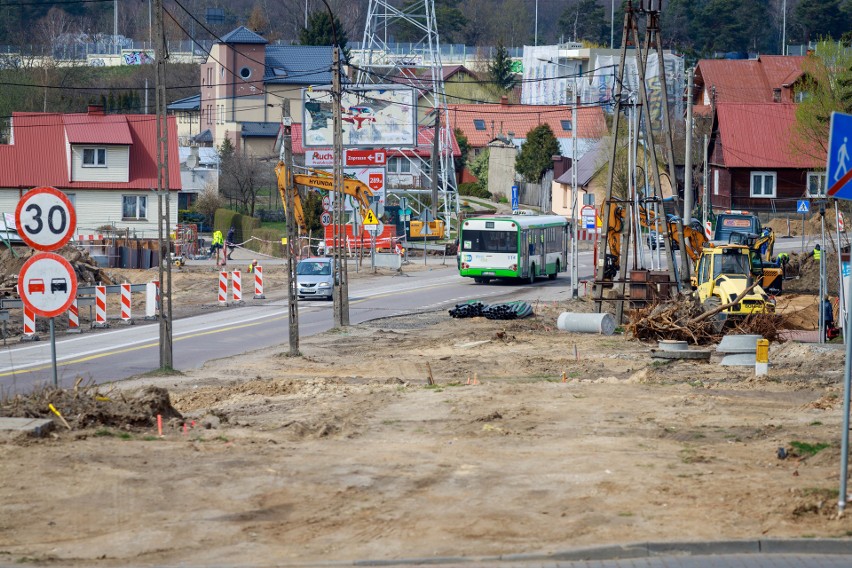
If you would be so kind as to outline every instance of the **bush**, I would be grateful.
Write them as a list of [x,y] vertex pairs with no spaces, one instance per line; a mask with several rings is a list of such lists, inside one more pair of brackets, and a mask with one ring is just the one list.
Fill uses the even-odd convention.
[[254,231],[260,227],[260,220],[249,216],[243,215],[235,211],[226,209],[218,209],[215,214],[213,231],[220,230],[225,237],[231,226],[235,226],[235,241],[239,243],[248,240],[247,236],[252,235]]
[[485,188],[480,186],[479,183],[473,182],[463,183],[458,186],[458,191],[460,195],[476,197],[486,199],[490,199],[493,195]]
[[284,256],[285,252],[284,247],[281,243],[281,237],[280,232],[274,229],[264,228],[255,228],[250,236],[257,238],[248,241],[245,245],[245,248],[267,255],[280,258]]

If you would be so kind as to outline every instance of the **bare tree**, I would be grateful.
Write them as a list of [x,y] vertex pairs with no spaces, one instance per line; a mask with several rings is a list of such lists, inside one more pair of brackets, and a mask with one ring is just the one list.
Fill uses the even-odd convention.
[[238,151],[222,157],[220,170],[219,187],[224,196],[237,202],[242,210],[250,216],[254,216],[258,193],[261,189],[273,186],[273,169],[271,165],[260,160],[256,156],[245,155]]

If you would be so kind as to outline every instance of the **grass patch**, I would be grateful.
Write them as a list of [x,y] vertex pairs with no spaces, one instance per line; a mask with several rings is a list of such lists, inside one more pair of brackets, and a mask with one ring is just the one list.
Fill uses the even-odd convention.
[[151,371],[138,375],[138,376],[143,377],[171,376],[175,375],[180,376],[186,375],[181,371],[170,368],[165,369],[155,369]]
[[125,440],[129,440],[133,438],[132,434],[125,432],[115,432],[105,428],[103,428],[96,431],[94,435],[97,437],[116,437]]
[[801,456],[812,456],[829,447],[830,443],[815,443],[813,444],[805,442],[795,441],[791,441],[790,444],[793,449]]
[[425,390],[430,390],[436,392],[443,392],[443,385],[433,384],[435,385],[430,385],[426,384],[428,385],[424,385]]
[[820,426],[824,424],[820,421],[814,421],[809,424],[811,426]]
[[286,234],[286,222],[280,221],[268,221],[261,223],[261,227],[265,229],[271,229],[279,232],[282,234]]

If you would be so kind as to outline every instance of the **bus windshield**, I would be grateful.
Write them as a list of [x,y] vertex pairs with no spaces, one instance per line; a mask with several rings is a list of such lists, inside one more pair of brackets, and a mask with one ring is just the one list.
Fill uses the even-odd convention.
[[518,233],[514,231],[472,230],[464,230],[462,238],[462,250],[466,252],[512,253],[517,253],[518,247]]

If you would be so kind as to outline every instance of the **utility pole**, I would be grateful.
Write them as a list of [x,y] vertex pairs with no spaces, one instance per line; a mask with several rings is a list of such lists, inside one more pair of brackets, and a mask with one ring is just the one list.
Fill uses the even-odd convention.
[[578,113],[577,80],[575,76],[574,81],[572,117],[572,164],[571,168],[572,172],[572,225],[571,258],[572,267],[571,280],[572,285],[571,292],[571,298],[579,298],[578,285],[579,274],[578,267],[578,236],[579,236],[577,211],[578,207],[578,180],[577,173],[578,169],[577,158]]
[[703,160],[704,164],[703,177],[703,191],[702,214],[702,230],[706,230],[706,225],[709,219],[710,204],[709,179],[708,161],[709,141],[709,136],[705,134],[703,144]]
[[[173,370],[172,320],[172,290],[170,228],[170,209],[168,155],[168,123],[166,111],[166,59],[165,37],[163,21],[163,0],[156,0],[156,63],[155,88],[157,155],[157,195],[160,206],[158,210],[159,248],[160,307],[159,324],[160,370]],[[161,205],[165,199],[165,208]]]
[[288,294],[289,351],[290,356],[299,356],[299,340],[298,299],[296,265],[296,246],[298,246],[298,237],[294,211],[295,195],[295,186],[293,176],[292,129],[292,119],[290,115],[290,100],[284,97],[282,116],[283,139],[281,157],[286,169],[285,184],[286,207],[287,243]]
[[341,72],[340,55],[340,47],[335,43],[333,48],[332,81],[333,127],[333,146],[334,162],[333,166],[334,208],[334,217],[333,221],[334,231],[334,264],[335,284],[333,296],[334,302],[334,321],[336,327],[345,327],[349,325],[348,287],[348,275],[347,266],[345,220],[344,214],[342,116],[342,96],[340,76]]
[[685,157],[684,198],[683,225],[689,226],[691,221],[691,214],[693,206],[692,175],[692,148],[693,126],[693,70],[691,67],[687,72],[687,109],[685,131]]
[[[438,177],[440,166],[440,143],[441,121],[441,111],[440,107],[435,107],[435,119],[433,143],[432,154],[431,158],[432,162],[431,173],[431,208],[432,218],[437,220],[438,208]],[[424,256],[426,254],[424,248]]]

